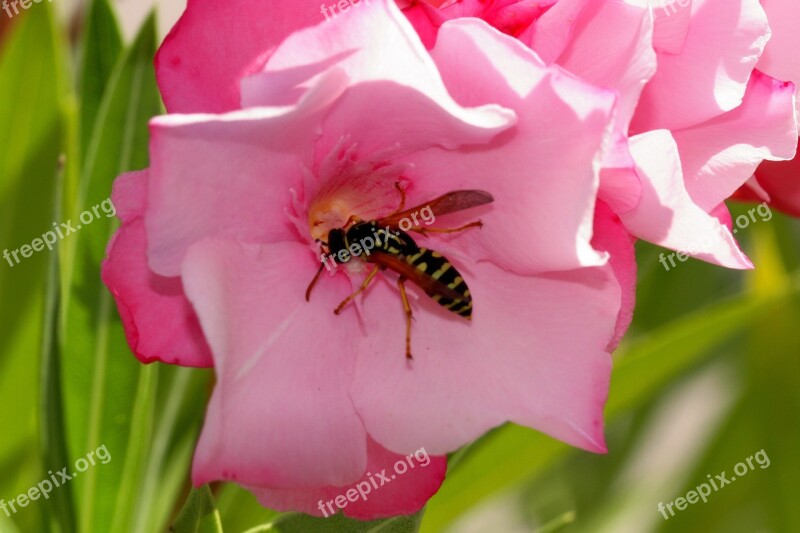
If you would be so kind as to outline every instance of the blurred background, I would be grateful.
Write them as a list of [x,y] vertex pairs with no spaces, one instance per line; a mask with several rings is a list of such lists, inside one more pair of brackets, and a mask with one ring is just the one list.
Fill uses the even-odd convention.
[[[760,213],[736,233],[757,269],[738,273],[691,260],[666,269],[658,258],[664,251],[639,242],[638,302],[633,326],[617,353],[606,415],[609,454],[600,456],[576,450],[528,429],[507,424],[452,456],[447,480],[422,515],[361,525],[343,519],[315,520],[263,510],[246,491],[226,483],[191,492],[187,473],[212,381],[211,372],[140,364],[129,351],[111,298],[100,281],[99,265],[116,219],[101,217],[60,241],[56,251],[43,250],[15,265],[0,261],[0,499],[9,501],[102,445],[112,458],[15,513],[0,512],[0,533],[49,531],[120,532],[193,531],[263,531],[584,532],[800,532],[800,240],[800,222],[774,212],[768,218]],[[182,11],[184,2],[55,0],[34,4],[13,18],[0,10],[0,249],[16,249],[109,197],[113,179],[122,172],[147,166],[147,120],[163,111],[151,65],[157,45]],[[670,515],[658,510],[724,471],[730,480],[736,466],[759,452],[769,459],[702,500]],[[735,218],[755,206],[730,204]]]

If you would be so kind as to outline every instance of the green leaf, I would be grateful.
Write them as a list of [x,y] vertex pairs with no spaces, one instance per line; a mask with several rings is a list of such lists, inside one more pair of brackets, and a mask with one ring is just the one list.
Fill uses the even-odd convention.
[[85,20],[85,29],[83,33],[80,75],[78,92],[80,96],[80,132],[81,162],[85,159],[95,126],[100,104],[109,80],[122,50],[122,37],[114,14],[108,0],[93,0],[89,4]]
[[745,328],[754,318],[781,303],[782,298],[777,296],[760,297],[747,293],[741,296],[723,301],[677,319],[649,334],[641,336],[623,347],[619,352],[606,411],[612,416],[622,410],[636,405],[654,389],[663,386],[700,361],[721,343],[743,332]]
[[155,403],[158,407],[154,425],[152,442],[147,454],[146,463],[142,465],[143,472],[133,524],[129,529],[135,533],[146,533],[163,530],[171,517],[185,487],[204,411],[210,380],[213,376],[212,372],[197,369],[161,366],[159,370],[159,392]]
[[[62,132],[61,100],[65,86],[63,63],[57,45],[59,41],[50,5],[41,5],[16,22],[11,33],[5,36],[0,61],[0,93],[4,101],[0,108],[0,252],[7,249],[11,253],[42,235],[52,224],[52,182],[57,168]],[[36,355],[41,349],[44,283],[50,251],[45,249],[28,258],[18,255],[19,263],[0,258],[0,356],[0,404],[14,407],[0,410],[0,427],[5,428],[0,443],[0,496],[8,498],[19,494],[41,478],[41,460],[37,436],[40,364]],[[14,514],[13,520],[22,531],[42,530],[43,506],[31,507]],[[0,529],[13,530],[12,521],[3,514]]]
[[753,279],[753,289],[764,298],[781,297],[780,304],[766,311],[751,323],[747,348],[747,373],[748,381],[746,400],[751,408],[749,420],[739,420],[738,428],[747,427],[747,432],[757,435],[756,449],[747,450],[748,456],[759,449],[764,449],[772,464],[768,470],[756,470],[760,475],[747,481],[755,488],[751,493],[761,495],[764,503],[763,515],[769,517],[762,528],[777,531],[800,531],[800,516],[797,512],[797,503],[800,498],[800,458],[798,447],[800,440],[800,398],[798,387],[800,380],[800,327],[800,299],[797,288],[800,283],[800,275],[791,276],[787,273],[785,263],[793,260],[782,255],[775,227],[762,225],[756,228],[759,238],[754,261],[759,266]]
[[189,495],[187,501],[170,530],[175,533],[211,533],[223,531],[219,515],[216,509],[214,499],[208,484],[198,489],[193,489]]
[[312,531],[316,533],[412,533],[417,533],[420,527],[424,510],[412,515],[395,517],[383,520],[367,521],[360,521],[347,518],[340,514],[334,515],[328,518],[319,518],[301,514],[290,513],[283,515],[271,524],[251,529],[247,533],[271,532],[284,533],[306,533]]
[[76,496],[79,532],[107,531],[130,525],[135,514],[146,469],[156,411],[155,401],[160,371],[158,366],[143,367],[131,354],[109,292],[100,280],[100,265],[106,246],[117,224],[105,211],[93,217],[90,209],[109,199],[113,180],[122,172],[147,166],[148,120],[161,109],[151,61],[155,52],[155,20],[150,16],[129,50],[122,55],[114,68],[97,111],[97,116],[80,176],[77,205],[68,205],[65,218],[72,220],[77,232],[66,237],[62,264],[64,285],[61,308],[61,359],[69,453],[72,462],[104,445],[113,458],[108,464],[99,464],[81,474],[72,483]]
[[240,532],[248,530],[258,525],[270,523],[280,516],[279,512],[263,507],[252,493],[233,483],[223,483],[217,494],[217,507],[220,513],[224,529],[228,531]]
[[[58,268],[58,248],[52,254],[48,271],[42,341],[42,372],[41,376],[42,416],[41,439],[43,461],[45,465],[68,465],[68,457],[64,418],[58,331],[58,315],[60,288]],[[50,508],[50,521],[58,524],[58,530],[64,533],[72,533],[77,529],[71,485],[66,484],[47,499],[45,504]],[[61,220],[61,192],[63,188],[64,168],[58,174],[53,188],[56,192],[54,200],[53,220]],[[42,478],[48,478],[44,468],[42,472]]]

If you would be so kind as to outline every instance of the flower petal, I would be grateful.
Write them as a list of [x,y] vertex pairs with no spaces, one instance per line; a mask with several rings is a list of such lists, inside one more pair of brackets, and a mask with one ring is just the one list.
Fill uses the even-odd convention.
[[647,241],[714,263],[733,268],[752,268],[752,264],[740,250],[730,231],[716,219],[694,203],[686,190],[676,143],[667,130],[656,130],[631,138],[631,150],[644,186],[641,202],[634,210],[620,215],[621,220],[632,234]]
[[800,39],[798,39],[798,27],[800,27],[800,2],[793,0],[761,0],[761,4],[767,14],[772,35],[758,64],[759,70],[777,79],[800,83]]
[[423,445],[432,454],[448,453],[507,420],[535,428],[578,447],[594,451],[604,451],[602,412],[608,389],[611,360],[605,349],[614,336],[620,305],[620,289],[609,267],[584,269],[532,277],[518,276],[487,262],[470,263],[452,258],[468,283],[475,307],[471,322],[444,310],[410,283],[406,284],[415,318],[411,332],[413,362],[404,358],[405,320],[398,290],[386,279],[379,281],[363,299],[366,336],[359,345],[352,397],[369,432],[375,440],[396,453],[407,453]]
[[125,174],[118,178],[114,185],[113,202],[123,223],[109,245],[106,258],[102,266],[102,277],[115,299],[129,346],[138,359],[146,363],[157,361],[191,367],[213,367],[213,361],[193,309],[184,295],[180,278],[169,278],[158,276],[148,269],[146,257],[146,236],[141,214],[144,207],[144,194],[147,172]]
[[[494,196],[495,201],[488,210],[479,213],[484,224],[481,230],[459,234],[453,242],[475,259],[491,260],[507,269],[522,273],[549,271],[604,263],[605,257],[592,249],[590,244],[595,196],[598,188],[601,151],[614,105],[614,94],[588,85],[569,76],[557,67],[546,67],[527,47],[476,19],[460,19],[443,24],[432,53],[452,94],[463,105],[474,106],[493,101],[515,111],[519,117],[517,125],[485,146],[449,151],[436,148],[416,153],[408,158],[409,172],[415,186],[410,192],[409,202],[422,203],[448,191],[459,189],[485,189]],[[457,225],[463,218],[454,214],[447,225]],[[466,212],[463,216],[474,220],[474,212]],[[464,53],[471,58],[468,62],[460,60]]]
[[609,264],[619,286],[621,300],[617,317],[614,336],[608,344],[607,351],[612,353],[616,348],[631,324],[636,300],[637,265],[634,246],[635,238],[628,233],[617,215],[600,200],[595,213],[595,229],[592,244],[597,250],[608,252],[610,257]]
[[756,178],[759,184],[769,195],[771,205],[783,211],[796,217],[800,217],[800,154],[788,162],[780,162],[766,161],[759,166],[756,172]]
[[576,20],[592,0],[560,0],[540,17],[526,42],[541,58],[547,64],[554,63],[568,45],[571,38]]
[[266,242],[297,240],[297,232],[284,211],[292,202],[292,188],[297,189],[303,181],[304,170],[312,167],[312,148],[321,118],[331,101],[336,99],[344,89],[342,72],[333,70],[296,105],[284,108],[258,108],[218,115],[170,115],[152,120],[150,154],[151,162],[146,219],[149,265],[156,273],[168,276],[178,275],[185,252],[193,243],[210,236],[227,237],[245,241]]
[[769,29],[765,13],[757,0],[744,0],[733,3],[728,0],[693,0],[691,21],[682,54],[659,53],[657,58],[658,70],[644,91],[632,127],[637,133],[661,128],[673,130],[684,128],[707,120],[735,108],[742,102],[749,79],[769,37]]
[[305,27],[325,22],[317,0],[294,0],[290,2],[266,2],[259,0],[237,0],[221,2],[217,0],[189,0],[186,11],[167,37],[158,52],[155,63],[159,86],[167,109],[171,113],[220,113],[240,108],[240,81],[244,76],[254,73],[265,63],[274,47],[293,32]]
[[[416,456],[410,454],[406,457],[388,451],[370,438],[367,447],[368,458],[366,472],[356,483],[341,487],[319,487],[304,489],[275,489],[255,487],[248,487],[265,507],[282,511],[297,511],[316,516],[329,516],[339,509],[335,502],[337,497],[346,497],[347,493],[351,495],[342,511],[344,515],[361,520],[368,520],[417,513],[439,488],[445,476],[447,460],[444,456],[429,457],[418,450]],[[392,473],[401,471],[404,465],[408,470],[402,474]],[[382,479],[381,474],[389,480]]]
[[672,54],[679,54],[683,51],[691,20],[692,6],[692,0],[661,0],[661,5],[654,6],[654,22],[653,45],[657,51]]
[[567,45],[556,60],[557,64],[595,86],[617,90],[620,94],[615,119],[617,132],[622,138],[627,133],[628,127],[645,84],[656,71],[656,55],[652,47],[653,23],[648,6],[638,6],[627,3],[602,0],[592,0],[575,21],[572,35]]
[[195,485],[222,479],[253,485],[294,488],[349,484],[360,478],[365,471],[367,439],[363,426],[353,407],[347,388],[353,373],[355,345],[359,330],[353,317],[335,316],[331,310],[351,291],[346,276],[334,276],[319,281],[326,286],[314,292],[310,303],[303,298],[317,264],[304,244],[284,243],[260,246],[208,239],[190,248],[182,272],[187,295],[195,307],[213,353],[218,381],[212,397],[194,461],[193,478]]
[[[313,76],[323,73],[330,68],[333,62],[346,73],[352,86],[373,81],[391,82],[417,90],[435,102],[455,119],[477,127],[491,129],[498,133],[514,123],[514,114],[492,103],[477,109],[466,109],[456,104],[448,93],[433,61],[409,22],[392,0],[374,0],[362,4],[334,24],[322,25],[294,33],[281,44],[266,64],[264,71],[248,82],[264,88],[276,82],[283,87],[282,79],[289,74],[296,83],[307,81],[297,76],[298,68],[313,82]],[[258,91],[248,90],[248,105],[274,103],[261,99]]]
[[694,202],[702,209],[709,212],[729,197],[750,178],[758,165],[764,160],[787,160],[794,157],[797,144],[797,128],[794,109],[794,85],[780,82],[754,70],[744,101],[741,106],[730,112],[700,125],[673,133],[679,149],[687,188]]

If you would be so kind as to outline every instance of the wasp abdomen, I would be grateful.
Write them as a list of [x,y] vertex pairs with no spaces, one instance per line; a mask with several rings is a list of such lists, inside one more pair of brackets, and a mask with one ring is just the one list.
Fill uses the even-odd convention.
[[453,299],[431,291],[425,291],[432,299],[448,310],[466,318],[471,318],[472,308],[472,299],[468,286],[461,275],[448,259],[438,252],[425,248],[419,248],[419,252],[405,257],[407,262],[421,272],[426,274],[459,294],[461,298]]

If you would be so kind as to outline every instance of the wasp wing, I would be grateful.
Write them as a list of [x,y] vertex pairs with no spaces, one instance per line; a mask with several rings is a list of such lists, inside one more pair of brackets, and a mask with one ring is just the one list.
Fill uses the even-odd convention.
[[494,199],[490,193],[480,190],[459,190],[449,192],[423,204],[392,214],[377,221],[380,226],[389,226],[394,228],[398,227],[401,220],[409,218],[413,214],[427,207],[433,212],[434,216],[438,216],[463,210],[491,203]]
[[452,289],[443,283],[432,277],[427,273],[419,270],[412,265],[408,263],[402,255],[396,255],[378,251],[374,251],[365,259],[369,262],[391,270],[408,279],[421,288],[427,294],[432,297],[437,294],[453,300],[457,300],[470,301],[470,296],[466,297],[462,294]]

